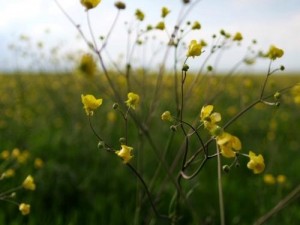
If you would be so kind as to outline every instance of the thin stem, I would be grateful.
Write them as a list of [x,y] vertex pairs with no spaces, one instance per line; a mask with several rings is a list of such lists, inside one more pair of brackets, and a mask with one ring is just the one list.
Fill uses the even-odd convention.
[[135,174],[142,184],[146,192],[148,199],[155,214],[158,218],[167,219],[169,219],[169,217],[165,215],[161,215],[156,208],[156,207],[153,201],[149,190],[147,185],[142,177],[138,172],[131,164],[127,163],[126,165],[130,168],[131,171]]
[[92,28],[89,14],[89,10],[87,10],[86,13],[87,17],[87,21],[89,30],[93,43],[94,48],[97,52],[98,50],[97,43],[95,38],[94,33]]
[[217,153],[218,153],[217,155],[218,173],[218,186],[219,200],[220,218],[220,223],[221,225],[225,225],[225,219],[224,202],[223,196],[222,179],[222,170],[221,161],[221,157],[218,145],[216,143]]

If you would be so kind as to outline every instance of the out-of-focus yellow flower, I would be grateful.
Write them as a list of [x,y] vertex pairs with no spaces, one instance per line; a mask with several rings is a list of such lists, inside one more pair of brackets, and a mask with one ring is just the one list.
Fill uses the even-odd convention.
[[139,103],[140,99],[139,95],[132,92],[129,92],[127,96],[128,96],[128,98],[125,102],[128,107],[135,109],[136,107]]
[[135,12],[135,15],[138,20],[143,21],[145,17],[145,14],[139,9],[138,8]]
[[195,21],[192,26],[191,29],[193,30],[197,30],[201,29],[201,24],[197,21]]
[[84,74],[89,77],[93,77],[96,74],[97,70],[97,65],[92,55],[90,54],[86,54],[82,55],[79,65],[79,70]]
[[33,177],[30,175],[29,174],[23,182],[22,185],[24,189],[30,190],[34,191],[36,188],[36,187]]
[[293,98],[295,103],[300,105],[300,84],[298,84],[291,89],[291,94],[292,92]]
[[225,157],[230,158],[235,157],[236,155],[236,151],[242,150],[241,149],[241,143],[238,137],[232,135],[226,132],[223,132],[216,138],[217,142],[218,146],[219,144],[221,154]]
[[102,1],[100,0],[80,0],[82,5],[86,7],[87,10],[94,8]]
[[241,41],[243,38],[242,34],[239,32],[238,32],[234,35],[233,40],[234,41]]
[[116,121],[117,117],[115,112],[113,111],[109,111],[111,112],[108,112],[107,116],[107,120],[110,122],[114,123]]
[[248,162],[247,167],[252,170],[254,174],[258,174],[264,171],[265,166],[264,161],[264,159],[262,155],[261,154],[257,155],[254,152],[250,151],[249,154],[250,161]]
[[30,155],[29,151],[27,150],[23,151],[22,151],[20,155],[19,155],[17,159],[19,163],[25,163],[28,159]]
[[161,9],[161,17],[164,18],[170,13],[170,10],[168,8],[164,7]]
[[200,121],[203,122],[205,128],[209,130],[210,131],[214,130],[216,127],[217,126],[216,123],[221,121],[221,114],[217,112],[213,112],[213,110],[214,106],[212,105],[205,105],[207,106],[203,106],[200,113]]
[[273,185],[277,182],[276,181],[275,177],[271,174],[265,174],[263,178],[264,183],[265,183],[269,185]]
[[14,148],[12,151],[11,156],[14,158],[18,158],[19,157],[21,153],[19,149],[18,148]]
[[164,121],[171,121],[169,122],[173,121],[172,115],[171,115],[170,111],[166,111],[161,115],[161,119]]
[[19,210],[21,211],[22,215],[28,215],[30,212],[30,205],[25,203],[21,203],[19,206]]
[[44,163],[42,159],[40,158],[36,158],[34,161],[34,167],[37,169],[39,169],[43,167],[44,165]]
[[81,96],[82,102],[84,106],[83,108],[85,109],[86,113],[88,116],[92,116],[93,115],[93,111],[98,108],[98,107],[102,105],[103,100],[101,99],[96,99],[93,95],[87,94],[89,95],[84,95],[82,94]]
[[6,178],[13,177],[15,174],[15,170],[11,168],[7,169],[2,175],[2,177]]
[[281,174],[276,177],[277,183],[282,184],[284,184],[286,181],[286,176]]
[[10,152],[7,150],[3,150],[1,153],[1,158],[5,160],[9,158],[10,156]]
[[165,23],[162,21],[158,23],[155,27],[156,29],[160,30],[164,30],[165,28]]
[[123,159],[123,161],[125,164],[129,162],[133,157],[132,152],[133,148],[126,145],[121,145],[121,150],[115,152],[119,157]]
[[271,45],[267,54],[267,57],[273,60],[276,60],[274,59],[279,58],[283,56],[284,52],[282,49],[275,47],[277,46]]
[[187,57],[191,57],[200,56],[201,55],[202,47],[201,43],[197,43],[197,41],[196,40],[192,40],[189,45],[189,47],[186,55]]

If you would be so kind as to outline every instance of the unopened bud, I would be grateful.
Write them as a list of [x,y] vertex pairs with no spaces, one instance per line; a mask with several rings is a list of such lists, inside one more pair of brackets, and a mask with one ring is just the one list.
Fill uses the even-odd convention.
[[105,143],[103,141],[99,141],[97,146],[99,150],[100,148],[100,150],[103,149],[105,147]]
[[115,3],[115,7],[121,10],[125,9],[126,7],[125,3],[124,3],[120,1],[119,1]]
[[120,143],[122,144],[126,144],[126,138],[125,137],[121,137],[119,140]]
[[113,106],[114,111],[115,110],[118,109],[119,105],[118,103],[114,103]]
[[228,165],[224,165],[222,168],[222,169],[225,173],[229,173],[230,171],[230,167]]
[[280,67],[281,72],[282,71],[286,70],[285,69],[285,68],[282,64]]
[[177,127],[175,125],[171,125],[173,126],[170,126],[170,131],[171,129],[174,133],[175,132],[177,131]]
[[190,67],[186,64],[184,64],[182,68],[182,72],[183,71],[187,72],[189,68]]
[[277,101],[278,100],[281,98],[281,93],[280,92],[276,92],[274,95],[274,97]]

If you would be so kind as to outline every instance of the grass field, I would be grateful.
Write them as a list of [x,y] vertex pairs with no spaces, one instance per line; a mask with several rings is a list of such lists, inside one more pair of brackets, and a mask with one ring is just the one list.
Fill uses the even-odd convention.
[[[1,181],[1,190],[21,182],[24,174],[33,174],[38,188],[32,193],[19,192],[16,199],[29,201],[31,205],[31,214],[25,217],[18,213],[18,208],[1,200],[0,224],[62,225],[89,224],[122,225],[147,224],[168,224],[155,218],[145,192],[139,181],[115,155],[97,148],[98,141],[92,132],[80,98],[81,94],[92,94],[103,99],[103,104],[91,119],[96,132],[100,133],[104,140],[116,149],[120,148],[119,138],[124,136],[124,122],[118,112],[111,108],[115,100],[107,83],[103,76],[88,78],[71,74],[61,75],[0,75],[0,150],[17,148],[29,151],[31,161],[22,169],[16,170],[15,176]],[[238,136],[242,143],[242,152],[246,153],[250,150],[263,154],[265,159],[266,167],[263,174],[255,175],[246,167],[247,159],[241,158],[239,162],[240,166],[232,169],[228,174],[223,173],[223,187],[226,218],[227,224],[251,224],[270,210],[299,184],[300,156],[299,126],[300,122],[300,106],[293,103],[292,95],[288,89],[281,97],[279,107],[259,104],[247,112],[226,130]],[[216,110],[222,114],[222,125],[257,98],[262,87],[264,76],[235,76],[227,78],[220,76],[207,76],[191,91],[191,95],[187,98],[184,112],[185,120],[191,123],[198,118],[202,106],[209,103],[214,105]],[[154,112],[150,111],[153,91],[155,87],[156,77],[137,74],[131,83],[134,91],[140,95],[141,103],[135,112],[137,117],[147,128],[154,144],[169,166],[175,164],[183,139],[182,133],[169,131],[170,125],[160,120],[161,113],[167,110],[176,113],[173,76],[164,76]],[[219,224],[217,165],[216,160],[211,160],[192,181],[182,181],[183,190],[188,196],[188,203],[182,202],[180,209],[181,215],[180,224]],[[157,158],[145,134],[137,129],[133,121],[128,120],[128,140],[135,149],[132,163],[147,183],[159,211],[164,214],[168,214],[168,206],[176,189]],[[300,205],[298,199],[270,219],[266,224],[296,224],[300,219]],[[282,88],[292,85],[299,81],[299,77],[290,75],[271,76],[265,92],[271,95]],[[266,184],[263,179],[264,174],[283,175],[287,178],[284,183]],[[122,76],[112,76],[121,96],[126,100],[127,90],[123,88],[126,81]],[[37,157],[44,161],[44,167],[35,170],[32,161]],[[191,140],[191,153],[197,148],[197,140]],[[176,176],[179,168],[176,163],[171,171],[172,176]],[[192,76],[188,76],[187,87],[192,83]],[[231,162],[223,157],[223,165]]]

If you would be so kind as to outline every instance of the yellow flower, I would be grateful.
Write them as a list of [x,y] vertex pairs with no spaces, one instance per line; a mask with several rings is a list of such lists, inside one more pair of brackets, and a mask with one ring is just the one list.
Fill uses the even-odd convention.
[[168,8],[164,7],[163,7],[161,11],[161,17],[164,18],[170,13],[170,10]]
[[15,174],[15,170],[11,168],[9,169],[7,169],[2,176],[6,177],[4,178],[13,177]]
[[17,148],[15,148],[13,149],[11,154],[13,158],[18,158],[19,157],[21,153],[19,149]]
[[90,54],[86,54],[82,55],[79,65],[79,70],[84,74],[89,77],[93,77],[96,74],[97,70],[97,65],[92,55]]
[[129,92],[128,94],[128,98],[126,102],[125,100],[126,105],[131,108],[135,109],[138,104],[139,104],[140,99],[139,95],[132,92]]
[[10,156],[10,152],[7,150],[3,150],[1,153],[1,159],[4,159],[5,160],[9,158]]
[[43,160],[40,158],[36,158],[34,161],[34,167],[38,169],[42,168],[44,164]]
[[156,29],[160,30],[164,30],[165,28],[165,23],[162,21],[158,23],[155,27]]
[[192,26],[191,29],[193,30],[197,30],[201,29],[201,24],[197,21],[195,21]]
[[192,40],[190,43],[186,56],[189,57],[193,56],[191,57],[199,56],[201,55],[202,47],[201,43],[197,43],[197,41],[196,40]]
[[233,40],[234,41],[241,41],[243,38],[242,34],[239,32],[238,32],[234,35]]
[[294,101],[295,103],[300,105],[300,84],[298,84],[292,88],[291,90],[292,96],[293,94]]
[[171,113],[169,111],[165,111],[161,116],[161,119],[164,121],[170,121],[170,123],[173,119]]
[[144,13],[139,9],[138,8],[135,12],[136,18],[141,21],[143,21],[145,17]]
[[126,145],[121,145],[121,150],[115,152],[119,157],[123,159],[123,161],[125,164],[129,162],[133,157],[132,152],[133,148]]
[[268,57],[273,60],[276,60],[274,59],[279,58],[283,56],[284,52],[282,49],[280,49],[273,45],[271,45],[267,54],[267,58]]
[[230,158],[232,158],[236,156],[236,151],[242,150],[241,149],[241,143],[238,137],[232,135],[226,132],[223,132],[216,138],[217,142],[218,146],[219,144],[221,154],[225,157]]
[[102,1],[100,0],[80,0],[82,5],[86,7],[87,10],[94,8]]
[[274,176],[271,174],[265,174],[263,178],[264,183],[265,183],[269,185],[271,185],[275,184],[276,180]]
[[200,121],[203,122],[205,128],[211,131],[218,127],[217,126],[216,123],[221,121],[221,114],[216,112],[213,113],[213,110],[214,106],[212,105],[207,105],[202,107],[200,115]]
[[286,176],[281,174],[279,175],[278,175],[276,179],[277,181],[277,183],[282,184],[284,184],[286,181]]
[[254,174],[258,174],[264,171],[265,166],[264,161],[264,159],[262,155],[261,154],[257,155],[251,151],[250,150],[249,155],[250,161],[248,162],[247,167],[252,170]]
[[32,191],[36,189],[36,185],[35,185],[33,177],[30,175],[28,175],[25,180],[24,180],[22,184],[23,188],[28,190],[32,190]]
[[21,203],[19,206],[19,210],[21,211],[22,215],[28,215],[30,212],[30,205],[29,204]]
[[92,95],[83,95],[82,93],[81,98],[82,102],[84,106],[83,108],[85,109],[86,113],[89,117],[89,115],[91,116],[93,115],[93,111],[98,108],[98,107],[102,105],[103,100],[101,99],[97,99]]

